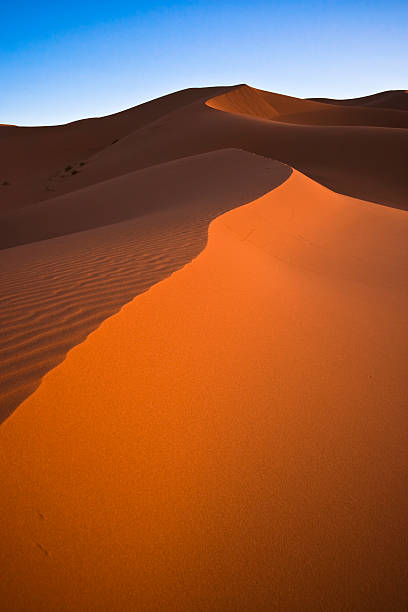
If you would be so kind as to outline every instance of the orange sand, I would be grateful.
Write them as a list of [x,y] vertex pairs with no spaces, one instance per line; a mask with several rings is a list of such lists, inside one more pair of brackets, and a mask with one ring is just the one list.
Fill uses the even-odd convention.
[[44,374],[63,360],[68,350],[85,339],[104,319],[118,311],[121,306],[190,261],[206,246],[208,224],[218,215],[263,195],[288,178],[292,170],[278,162],[241,151],[224,149],[171,162],[117,177],[62,196],[21,209],[0,228],[0,244],[27,243],[0,251],[0,419],[0,423],[38,386]]
[[311,98],[310,100],[322,102],[326,104],[332,104],[344,106],[365,106],[379,108],[403,110],[408,111],[408,91],[404,90],[389,90],[366,96],[360,98],[339,100],[326,98]]
[[[407,102],[405,92],[393,92],[394,96],[389,96],[385,98],[389,104],[398,103],[402,105],[395,108],[390,108],[381,104],[358,104],[359,99],[349,101],[318,99],[305,100],[253,88],[245,85],[236,88],[232,88],[207,102],[208,106],[221,110],[295,124],[346,126],[358,125],[408,128]],[[401,98],[405,102],[405,106],[400,103]],[[384,102],[384,97],[379,99]]]
[[406,609],[407,526],[406,373],[408,218],[404,212],[336,195],[296,172],[283,185],[255,202],[224,215],[211,224],[208,247],[195,261],[135,299],[72,351],[63,363],[47,375],[38,389],[0,429],[1,527],[1,596],[5,609],[17,611],[149,611],[156,610],[401,611]]
[[[11,212],[47,200],[54,200],[61,196],[131,172],[176,159],[224,148],[239,148],[278,160],[295,168],[335,191],[367,200],[402,208],[407,208],[408,174],[405,167],[408,154],[408,113],[403,110],[357,106],[337,106],[263,91],[243,85],[228,87],[218,87],[183,90],[110,116],[79,121],[60,126],[31,128],[0,125],[0,229]],[[405,99],[405,92],[397,92]]]
[[270,163],[275,170],[279,164],[258,157],[262,156],[285,163],[283,181],[293,167],[336,192],[406,210],[407,204],[408,113],[405,109],[406,92],[385,92],[339,105],[299,99],[239,85],[183,90],[110,116],[74,122],[66,125],[34,128],[0,125],[0,324],[3,328],[0,343],[0,422],[38,385],[42,376],[104,319],[129,300],[191,259],[204,245],[208,221],[227,210],[254,199],[281,182],[268,172]]

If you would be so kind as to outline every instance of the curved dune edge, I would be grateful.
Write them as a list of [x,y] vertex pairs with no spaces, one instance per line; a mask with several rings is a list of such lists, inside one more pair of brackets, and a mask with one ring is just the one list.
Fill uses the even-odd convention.
[[302,99],[262,90],[243,84],[224,92],[217,92],[217,95],[205,101],[206,105],[212,108],[226,112],[248,115],[271,120],[279,121],[282,116],[303,112],[307,113],[313,111],[318,110],[331,109],[329,105],[314,101]]
[[283,185],[251,204],[223,215],[211,224],[208,245],[198,258],[124,307],[71,352],[0,430],[2,497],[0,523],[3,529],[1,598],[8,610],[69,610],[404,610],[408,503],[403,485],[407,469],[405,428],[406,410],[406,280],[408,216],[402,212],[336,195],[296,172]]
[[407,111],[408,109],[408,91],[404,90],[389,90],[369,95],[351,99],[312,98],[309,99],[312,101],[322,102],[326,104],[354,106],[364,106],[402,110]]
[[217,92],[216,96],[205,101],[206,105],[214,109],[235,114],[245,115],[280,122],[316,126],[367,126],[403,128],[408,128],[408,117],[405,107],[391,108],[382,106],[355,104],[350,105],[346,102],[324,99],[302,99],[257,89],[246,85],[242,85],[223,92]]
[[[207,88],[192,88],[172,93],[117,113],[103,117],[83,119],[62,125],[29,127],[15,126],[1,126],[2,138],[0,142],[0,164],[3,176],[10,184],[8,189],[2,192],[2,204],[0,212],[22,207],[51,198],[62,193],[68,193],[95,182],[95,177],[87,180],[88,163],[95,154],[115,149],[123,138],[175,110],[180,109],[206,97],[213,96],[228,89],[224,87],[211,87]],[[104,173],[96,177],[99,182],[113,175]]]
[[[129,174],[60,198],[58,203],[46,202],[22,212],[14,223],[0,229],[0,238],[14,244],[16,239],[32,243],[0,251],[0,323],[2,331],[0,339],[0,422],[7,418],[19,404],[37,388],[45,374],[63,360],[69,349],[83,341],[102,321],[116,312],[127,302],[193,259],[206,246],[208,226],[212,219],[230,209],[247,203],[276,187],[290,176],[292,170],[283,164],[235,149],[223,150],[178,160]],[[49,237],[66,232],[65,236]]]
[[[376,108],[335,106],[254,89],[244,85],[184,90],[107,117],[77,122],[63,126],[32,128],[1,128],[0,162],[7,186],[2,186],[1,228],[17,210],[23,208],[23,218],[33,204],[53,200],[52,204],[58,204],[60,197],[81,195],[81,190],[124,175],[174,160],[225,148],[239,148],[285,163],[338,193],[403,209],[407,207],[407,184],[406,160],[408,153],[408,115],[405,111]],[[210,107],[211,101],[227,100],[228,104],[222,111]],[[234,98],[239,108],[228,106]]]

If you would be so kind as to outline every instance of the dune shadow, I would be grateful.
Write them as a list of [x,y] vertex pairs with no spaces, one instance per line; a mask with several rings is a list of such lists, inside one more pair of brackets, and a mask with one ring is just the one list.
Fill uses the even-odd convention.
[[[231,209],[254,200],[283,183],[291,174],[291,168],[278,162],[238,150],[224,150],[172,162],[165,172],[157,165],[147,188],[144,173],[134,173],[132,184],[136,218],[6,249],[0,252],[0,322],[2,329],[0,344],[0,421],[4,421],[39,385],[44,375],[62,361],[69,350],[82,341],[106,319],[135,297],[188,263],[206,247],[209,225],[213,219]],[[40,216],[31,220],[41,236],[44,219]],[[137,203],[144,198],[153,203],[147,210]],[[121,201],[110,200],[111,207],[120,209]],[[92,215],[97,214],[91,201]]]

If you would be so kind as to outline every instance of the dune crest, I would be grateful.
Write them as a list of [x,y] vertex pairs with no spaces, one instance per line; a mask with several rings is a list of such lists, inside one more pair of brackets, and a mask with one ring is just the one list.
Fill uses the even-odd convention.
[[286,115],[323,109],[329,105],[320,104],[312,101],[299,99],[293,97],[261,90],[245,85],[241,85],[227,92],[220,94],[206,102],[207,106],[220,110],[259,117],[274,120],[278,120]]
[[354,106],[363,106],[383,108],[388,108],[407,111],[408,109],[408,91],[404,90],[391,90],[373,94],[368,96],[350,99],[342,99],[344,100],[325,98],[309,98],[312,100],[328,104]]
[[[176,109],[181,108],[198,100],[221,93],[227,89],[222,87],[192,88],[173,93],[120,112],[103,117],[85,119],[62,125],[37,127],[6,126],[0,127],[0,165],[4,180],[9,182],[10,189],[2,192],[0,214],[11,209],[19,208],[78,189],[78,181],[85,173],[85,181],[88,160],[99,152],[116,146],[124,137]],[[103,180],[109,177],[103,176],[98,179]]]
[[60,126],[30,127],[0,126],[0,165],[2,169],[0,184],[0,221],[12,211],[61,196],[131,172],[176,159],[224,148],[239,148],[275,159],[292,166],[326,186],[346,195],[405,209],[408,184],[405,160],[408,153],[408,114],[404,111],[364,107],[336,106],[262,91],[245,85],[187,89],[106,117],[87,119]]
[[0,322],[2,329],[0,344],[0,423],[39,385],[44,374],[61,361],[69,349],[79,343],[107,317],[118,311],[122,305],[187,263],[203,249],[206,243],[208,224],[218,215],[232,208],[246,203],[272,189],[288,178],[292,170],[282,164],[237,150],[225,150],[179,160],[130,174],[51,200],[19,210],[8,216],[0,231],[0,301]]
[[[350,105],[348,101],[335,101],[327,99],[301,99],[261,90],[243,85],[218,95],[207,101],[207,105],[215,109],[277,121],[297,124],[314,125],[349,126],[367,126],[408,128],[408,115],[402,111],[407,110],[408,105],[402,97],[407,107],[402,104],[396,108],[373,104],[364,105],[357,103]],[[398,104],[402,99],[397,95]],[[396,96],[392,96],[391,100],[395,100]]]
[[1,562],[0,600],[5,610],[38,612],[231,611],[405,611],[408,525],[406,427],[407,386],[408,236],[408,119],[403,92],[385,92],[353,101],[308,101],[239,85],[184,90],[110,116],[39,128],[0,126],[0,325],[0,398]]
[[252,203],[221,216],[211,224],[207,248],[191,263],[131,302],[73,350],[0,429],[2,498],[0,522],[3,528],[1,597],[8,609],[52,611],[100,609],[119,610],[328,610],[401,610],[405,609],[408,515],[406,492],[406,342],[408,222],[407,213],[339,196],[295,172],[284,184]]

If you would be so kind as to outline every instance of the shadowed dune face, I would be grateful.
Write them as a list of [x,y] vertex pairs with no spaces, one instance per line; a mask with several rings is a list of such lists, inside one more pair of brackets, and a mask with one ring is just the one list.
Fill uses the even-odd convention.
[[38,128],[19,128],[7,126],[0,127],[0,162],[2,175],[0,179],[0,219],[12,210],[70,193],[120,175],[178,158],[230,147],[243,149],[276,159],[295,168],[333,190],[359,198],[405,209],[408,184],[405,160],[408,155],[408,131],[397,126],[407,125],[408,113],[371,108],[335,108],[331,105],[265,92],[242,85],[233,87],[220,87],[185,90],[108,117],[85,120],[62,126]]
[[215,109],[277,121],[299,124],[313,125],[366,126],[408,128],[408,115],[402,111],[385,107],[373,108],[368,104],[363,108],[359,108],[360,104],[356,104],[351,108],[347,106],[345,101],[341,108],[335,108],[343,102],[338,100],[338,104],[328,103],[324,100],[309,99],[305,100],[264,91],[244,85],[219,95],[208,101],[207,105]]
[[406,408],[408,218],[406,212],[371,202],[408,209],[408,113],[399,106],[402,92],[388,92],[345,106],[283,96],[242,86],[185,90],[108,117],[43,128],[0,127],[0,328],[0,421],[1,524],[2,528],[0,599],[3,608],[16,612],[171,611],[337,612],[406,610],[407,496]]
[[408,111],[408,92],[404,90],[390,90],[367,96],[351,99],[343,99],[343,100],[324,98],[310,98],[310,100],[320,102],[327,104],[346,106],[360,106],[382,108],[394,109]]
[[[2,281],[1,315],[5,328],[0,357],[4,375],[1,390],[4,417],[37,385],[42,375],[62,359],[64,354],[121,305],[194,257],[204,245],[208,221],[228,208],[255,198],[287,176],[287,168],[279,178],[274,164],[268,172],[270,162],[240,153],[221,152],[231,146],[278,160],[298,169],[336,191],[401,208],[407,207],[408,176],[405,168],[408,155],[408,130],[354,126],[296,125],[282,122],[284,117],[330,112],[330,106],[241,86],[185,90],[108,117],[85,120],[62,126],[39,128],[16,128],[4,125],[0,130],[0,154],[4,175],[14,179],[1,186],[0,249],[10,249],[1,256]],[[170,254],[156,269],[153,262],[159,261],[161,249]],[[40,241],[49,241],[42,246],[13,247]],[[69,161],[62,172],[52,173]],[[153,227],[155,222],[159,230],[155,239]],[[176,255],[173,262],[170,256],[173,247]],[[104,242],[107,256],[102,256]]]
[[406,609],[407,523],[406,407],[408,218],[407,213],[339,196],[294,171],[287,181],[255,202],[218,218],[210,227],[208,246],[195,261],[132,301],[68,355],[0,429],[2,499],[0,521],[4,531],[0,555],[3,571],[0,592],[6,610],[39,612],[105,610],[116,612],[189,611],[314,612],[402,612]]
[[76,178],[85,170],[88,158],[101,150],[114,147],[121,138],[168,113],[196,101],[224,91],[228,88],[214,87],[189,89],[173,93],[119,113],[100,118],[91,118],[60,126],[34,127],[0,126],[0,188],[2,180],[9,182],[8,189],[0,190],[0,214],[4,211],[54,197],[59,192],[65,193],[78,189]]
[[280,164],[242,152],[225,150],[178,160],[122,175],[67,194],[14,211],[3,216],[0,231],[0,249],[3,249],[108,225],[157,212],[170,211],[186,205],[190,197],[189,212],[200,214],[211,206],[222,211],[224,204],[219,205],[228,189],[227,201],[230,195],[233,203],[238,202],[241,193],[246,200],[247,195],[257,193],[256,178],[260,178],[259,187],[260,193],[275,181],[268,172],[268,168],[278,168]]
[[85,171],[76,179],[78,187],[142,167],[146,167],[176,158],[229,147],[239,148],[278,160],[297,169],[333,190],[362,199],[401,208],[407,208],[408,178],[405,161],[408,156],[408,129],[390,128],[292,125],[210,108],[201,101],[172,112],[122,139],[115,148],[102,151],[90,159]]
[[[15,225],[2,230],[1,237],[9,245],[17,241],[34,243],[0,251],[0,322],[2,329],[0,344],[0,420],[6,418],[38,385],[43,375],[62,360],[69,349],[79,343],[107,317],[118,311],[122,305],[184,265],[199,253],[206,244],[208,223],[218,215],[232,208],[246,203],[277,186],[290,175],[291,170],[279,163],[240,151],[225,150],[178,161],[121,177],[113,181],[63,197],[63,205],[50,201],[29,208],[26,218],[18,213]],[[60,234],[71,234],[50,240],[45,239]],[[103,225],[98,229],[79,231]]]

